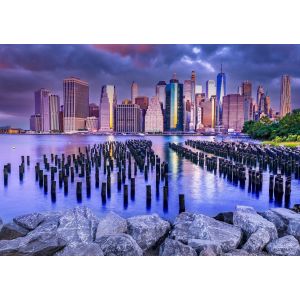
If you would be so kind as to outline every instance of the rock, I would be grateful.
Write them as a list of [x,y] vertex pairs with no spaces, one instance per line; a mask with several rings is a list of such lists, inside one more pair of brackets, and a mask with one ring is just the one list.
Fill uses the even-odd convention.
[[146,255],[157,247],[165,236],[166,236],[170,229],[170,223],[161,219],[156,213],[151,215],[147,215],[132,217],[127,219],[128,232],[138,244]]
[[236,249],[232,250],[224,254],[224,256],[249,256],[249,253],[246,251],[242,249]]
[[23,227],[20,226],[13,222],[12,222],[2,226],[2,228],[0,232],[0,240],[11,240],[16,238],[25,236],[29,231]]
[[101,236],[106,235],[122,233],[126,233],[127,231],[127,221],[123,218],[116,214],[112,212],[111,212],[106,215],[105,216],[100,218],[99,221],[96,233],[96,242]]
[[59,219],[59,226],[57,232],[59,237],[68,242],[68,244],[85,243],[89,243],[94,241],[97,227],[99,220],[88,207],[77,207],[66,211]]
[[99,238],[98,242],[105,256],[140,256],[144,255],[142,250],[137,243],[131,236],[127,234],[122,233],[120,234],[116,234],[103,236]]
[[245,234],[249,238],[251,234],[255,233],[258,229],[262,228],[266,230],[269,234],[271,240],[275,239],[278,237],[277,230],[274,224],[261,216],[251,207],[245,206],[237,206],[236,210],[233,215],[233,224],[238,227],[240,227]]
[[278,239],[276,239],[269,243],[266,247],[267,250],[269,254],[273,255],[286,256],[295,256],[300,255],[300,248],[299,243],[296,238],[291,235],[287,235]]
[[95,243],[80,243],[78,244],[74,244],[68,245],[62,250],[56,253],[55,252],[55,256],[102,256],[104,255],[99,244]]
[[286,232],[287,234],[292,235],[298,239],[299,242],[300,240],[300,214],[294,212],[288,209],[282,208],[273,208],[272,211],[282,218],[282,219],[285,223],[287,227]]
[[215,252],[215,249],[209,246],[210,247],[208,247],[204,249],[200,252],[199,256],[215,256],[219,255]]
[[261,252],[264,248],[270,241],[270,237],[269,232],[262,228],[259,228],[256,232],[252,234],[242,248],[244,250],[251,254]]
[[212,250],[215,254],[216,255],[221,255],[222,251],[222,248],[220,243],[216,241],[211,240],[195,239],[192,239],[188,240],[188,245],[195,249],[198,254],[199,255],[203,250],[210,249],[209,251],[211,252]]
[[21,256],[43,256],[52,255],[56,252],[60,250],[66,245],[65,241],[58,237],[57,232],[57,224],[53,223],[47,223],[38,227],[34,230],[30,232],[24,237],[17,238],[13,240],[4,240],[0,241],[0,255]]
[[266,219],[274,224],[278,232],[278,235],[281,236],[282,236],[287,229],[287,223],[277,214],[271,210],[268,210],[259,214]]
[[194,239],[207,240],[219,243],[221,247],[223,252],[226,252],[236,248],[240,243],[242,237],[242,233],[240,228],[234,226],[223,222],[218,221],[210,217],[203,215],[184,212],[179,215],[176,219],[174,223],[174,227],[170,235],[171,238],[175,239],[187,244],[189,240]]
[[16,224],[29,230],[33,230],[44,221],[44,218],[42,214],[38,213],[31,213],[33,214],[28,214],[14,218],[13,220]]
[[186,245],[176,240],[170,239],[168,237],[160,247],[159,254],[161,256],[197,256],[197,254],[195,250],[189,246]]
[[222,212],[224,213],[220,213],[213,218],[216,219],[216,220],[224,222],[232,225],[233,223],[233,212]]

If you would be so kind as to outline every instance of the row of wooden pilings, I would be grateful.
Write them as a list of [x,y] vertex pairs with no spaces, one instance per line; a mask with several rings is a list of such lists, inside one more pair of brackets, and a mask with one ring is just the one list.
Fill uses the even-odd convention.
[[[70,184],[75,182],[76,186],[76,196],[78,201],[82,201],[83,189],[83,181],[77,181],[76,178],[85,178],[86,196],[91,197],[91,183],[92,169],[94,169],[94,180],[96,189],[101,189],[101,197],[103,205],[111,195],[111,178],[112,174],[116,169],[117,185],[118,192],[123,188],[123,201],[125,209],[128,205],[129,191],[131,199],[135,199],[136,182],[136,178],[138,170],[144,174],[146,203],[147,208],[151,208],[152,195],[151,184],[147,184],[149,177],[149,172],[155,172],[156,195],[159,195],[160,187],[160,182],[164,182],[163,189],[163,204],[164,210],[168,210],[169,187],[168,180],[168,163],[161,161],[151,148],[153,142],[146,140],[128,140],[124,143],[115,141],[86,147],[83,149],[78,148],[78,153],[69,155],[63,153],[60,155],[51,153],[49,158],[45,153],[41,161],[35,164],[35,180],[46,195],[50,192],[52,201],[56,201],[57,191],[57,187],[63,190],[65,195],[68,195]],[[8,186],[8,176],[11,172],[11,164],[6,164],[3,169],[4,175],[4,184]],[[23,181],[23,177],[25,172],[25,157],[22,155],[19,170],[20,181]],[[179,212],[185,211],[185,205],[184,194],[179,194]],[[100,183],[100,172],[101,168],[107,180]],[[27,155],[27,165],[30,166],[30,157]]]

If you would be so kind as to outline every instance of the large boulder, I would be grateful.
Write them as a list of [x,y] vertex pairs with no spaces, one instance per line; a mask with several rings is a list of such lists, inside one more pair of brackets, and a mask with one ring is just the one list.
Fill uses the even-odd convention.
[[0,240],[11,240],[16,238],[26,236],[29,231],[29,230],[22,227],[13,222],[11,222],[3,225],[1,230],[0,231]]
[[45,219],[43,215],[39,213],[30,213],[32,214],[28,214],[17,217],[12,220],[18,225],[28,230],[33,230],[45,220],[43,219]]
[[103,252],[105,256],[140,256],[144,255],[142,250],[137,243],[131,236],[127,234],[121,233],[122,234],[105,235],[98,239],[97,243],[99,243],[100,247]]
[[4,240],[0,241],[0,255],[19,256],[43,256],[52,255],[56,252],[62,249],[66,245],[66,241],[57,236],[57,223],[45,223],[34,230],[30,232],[24,237],[17,238],[13,240]]
[[274,224],[277,230],[279,236],[283,236],[287,229],[287,222],[284,221],[278,214],[271,210],[267,210],[267,211],[260,213],[261,216]]
[[72,244],[68,245],[60,251],[59,251],[54,255],[57,256],[102,256],[104,255],[99,244],[97,243],[91,242],[93,243],[84,243]]
[[287,235],[278,239],[276,239],[269,243],[266,247],[267,250],[269,254],[273,255],[282,256],[295,256],[300,255],[300,248],[299,243],[295,237],[291,235]]
[[251,254],[253,254],[261,252],[270,241],[270,236],[269,232],[262,228],[259,228],[257,231],[252,234],[251,235],[247,241],[243,246],[242,249],[246,251]]
[[201,214],[197,214],[185,212],[179,215],[175,220],[174,224],[173,229],[170,234],[171,238],[178,240],[188,245],[188,241],[192,239],[207,240],[220,244],[223,252],[226,252],[231,250],[237,248],[240,243],[242,236],[242,232],[238,227],[222,222],[216,220],[210,217]]
[[126,219],[123,218],[116,214],[112,212],[110,212],[103,217],[99,218],[99,221],[96,233],[96,242],[100,238],[105,235],[115,234],[122,233],[126,233],[127,231],[127,223]]
[[197,254],[195,250],[191,247],[180,242],[179,241],[167,238],[161,246],[160,245],[159,254],[161,256],[197,256]]
[[66,211],[59,219],[59,225],[57,231],[59,237],[67,242],[67,244],[89,243],[94,241],[98,223],[99,221],[98,217],[96,217],[90,209],[86,207],[77,207]]
[[224,254],[224,256],[249,256],[249,254],[246,250],[240,249],[236,249],[232,250]]
[[212,240],[196,239],[192,239],[188,240],[188,245],[195,249],[198,254],[199,255],[203,250],[207,251],[206,250],[210,253],[214,252],[214,255],[221,255],[222,251],[222,248],[220,242]]
[[275,239],[278,237],[277,230],[274,224],[261,216],[251,207],[245,206],[237,206],[236,210],[233,215],[233,224],[238,227],[242,229],[242,230],[248,238],[260,228],[264,229],[269,233],[270,237],[271,240]]
[[286,225],[286,234],[292,235],[298,239],[299,242],[300,240],[300,214],[296,213],[295,212],[288,209],[282,208],[272,208],[274,209],[270,209],[281,218]]
[[128,232],[138,244],[144,252],[144,254],[148,254],[158,246],[163,239],[168,233],[170,229],[170,223],[162,219],[156,214],[147,215],[132,217],[127,219]]
[[222,212],[224,213],[220,213],[213,218],[215,219],[229,224],[233,224],[233,212]]

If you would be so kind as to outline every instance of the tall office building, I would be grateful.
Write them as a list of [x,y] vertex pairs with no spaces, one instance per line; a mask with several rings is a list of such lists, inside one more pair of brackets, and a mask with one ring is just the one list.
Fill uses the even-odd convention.
[[90,103],[89,106],[89,117],[94,117],[99,118],[99,107],[98,105],[94,103]]
[[[189,129],[190,131],[194,131],[196,130],[197,118],[197,107],[195,99],[196,86],[196,72],[194,71],[192,71],[191,76],[191,116],[189,125]],[[202,86],[201,89],[202,91]]]
[[161,105],[163,110],[165,110],[166,94],[166,82],[164,81],[159,81],[157,85],[156,86],[156,97],[158,97],[158,99]]
[[195,94],[203,93],[203,90],[202,85],[198,84],[196,84],[195,89]]
[[214,80],[207,80],[206,83],[206,99],[211,99],[212,96],[216,96],[216,85]]
[[191,118],[191,113],[193,102],[192,100],[193,96],[193,88],[194,86],[192,80],[185,80],[183,86],[184,107],[183,114],[183,130],[185,131],[189,131],[190,129],[190,125],[193,125],[194,124],[192,119]]
[[246,80],[247,81],[242,82],[241,89],[241,95],[245,97],[252,97],[252,83],[250,81]]
[[290,76],[288,75],[283,75],[281,79],[281,83],[280,102],[280,116],[283,117],[287,114],[291,112],[291,89]]
[[73,132],[85,129],[85,121],[89,114],[89,87],[88,83],[75,77],[71,77],[64,79],[63,84],[64,109],[64,132]]
[[223,125],[224,129],[229,130],[227,129],[232,129],[236,131],[241,131],[243,127],[244,123],[244,97],[238,94],[229,94],[229,95],[223,97]]
[[62,105],[60,106],[59,119],[59,130],[60,132],[64,132],[64,105]]
[[36,132],[41,132],[42,130],[41,116],[39,114],[35,114],[30,117],[30,130]]
[[[202,122],[201,122],[204,127],[209,128],[215,128],[216,116],[216,95],[212,96],[211,97],[209,100],[203,101],[200,104],[202,114],[201,118]],[[198,123],[198,127],[200,126]]]
[[253,120],[252,103],[253,103],[252,92],[252,84],[250,81],[246,80],[247,81],[242,82],[240,96],[241,94],[244,98],[244,120],[247,121]]
[[165,121],[165,131],[183,131],[183,107],[184,103],[183,98],[183,84],[180,84],[178,80],[176,79],[176,75],[174,75],[169,84],[166,85],[166,98]]
[[119,104],[121,105],[116,105],[115,112],[115,131],[119,133],[136,133],[141,132],[141,113],[142,113],[140,108],[139,105],[133,104]]
[[133,81],[131,87],[131,100],[134,105],[136,97],[138,97],[138,85],[137,83]]
[[145,132],[152,133],[162,133],[164,129],[163,126],[163,115],[161,106],[159,101],[157,97],[153,97],[150,102],[150,104],[147,110],[145,118]]
[[222,114],[223,102],[223,98],[226,94],[226,76],[224,72],[223,73],[222,64],[221,66],[221,71],[217,76],[217,89],[216,93],[217,99],[217,126],[222,126]]
[[141,130],[144,131],[145,131],[145,120],[146,112],[148,108],[149,104],[149,98],[145,96],[139,96],[135,98],[135,104],[139,105],[139,106],[142,111],[141,126]]
[[114,85],[104,85],[102,88],[101,93],[99,111],[99,127],[100,131],[113,131],[114,127],[114,110],[117,103],[116,89]]
[[50,94],[49,97],[50,115],[50,131],[53,132],[59,132],[60,130],[59,120],[60,108],[60,99],[58,95]]
[[271,100],[270,96],[266,96],[265,102],[264,105],[264,113],[266,116],[271,117]]
[[35,115],[40,115],[41,121],[41,131],[44,132],[50,132],[50,110],[49,99],[50,91],[46,89],[42,88],[35,92]]

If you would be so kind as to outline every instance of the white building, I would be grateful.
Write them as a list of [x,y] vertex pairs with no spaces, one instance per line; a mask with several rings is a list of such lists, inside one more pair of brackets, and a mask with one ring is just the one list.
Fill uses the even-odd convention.
[[98,118],[97,118],[94,116],[90,117],[89,116],[86,120],[86,129],[91,132],[97,132],[98,130]]
[[100,100],[99,113],[99,127],[100,131],[109,132],[109,131],[113,131],[114,127],[114,112],[117,102],[116,94],[116,90],[114,85],[104,85],[102,88]]
[[59,124],[60,103],[60,99],[58,95],[50,94],[49,97],[50,116],[50,131],[55,132],[59,132],[60,129]]
[[206,83],[206,99],[210,99],[212,96],[216,96],[216,84],[214,80],[207,80]]
[[162,133],[164,128],[163,115],[161,107],[160,102],[157,97],[153,97],[151,100],[146,113],[145,120],[145,132],[152,133]]
[[64,132],[70,133],[85,129],[85,121],[89,114],[89,87],[88,83],[79,79],[74,77],[64,79],[63,84],[64,106]]
[[164,111],[166,107],[166,82],[164,81],[159,81],[157,85],[156,86],[156,96],[161,105]]

